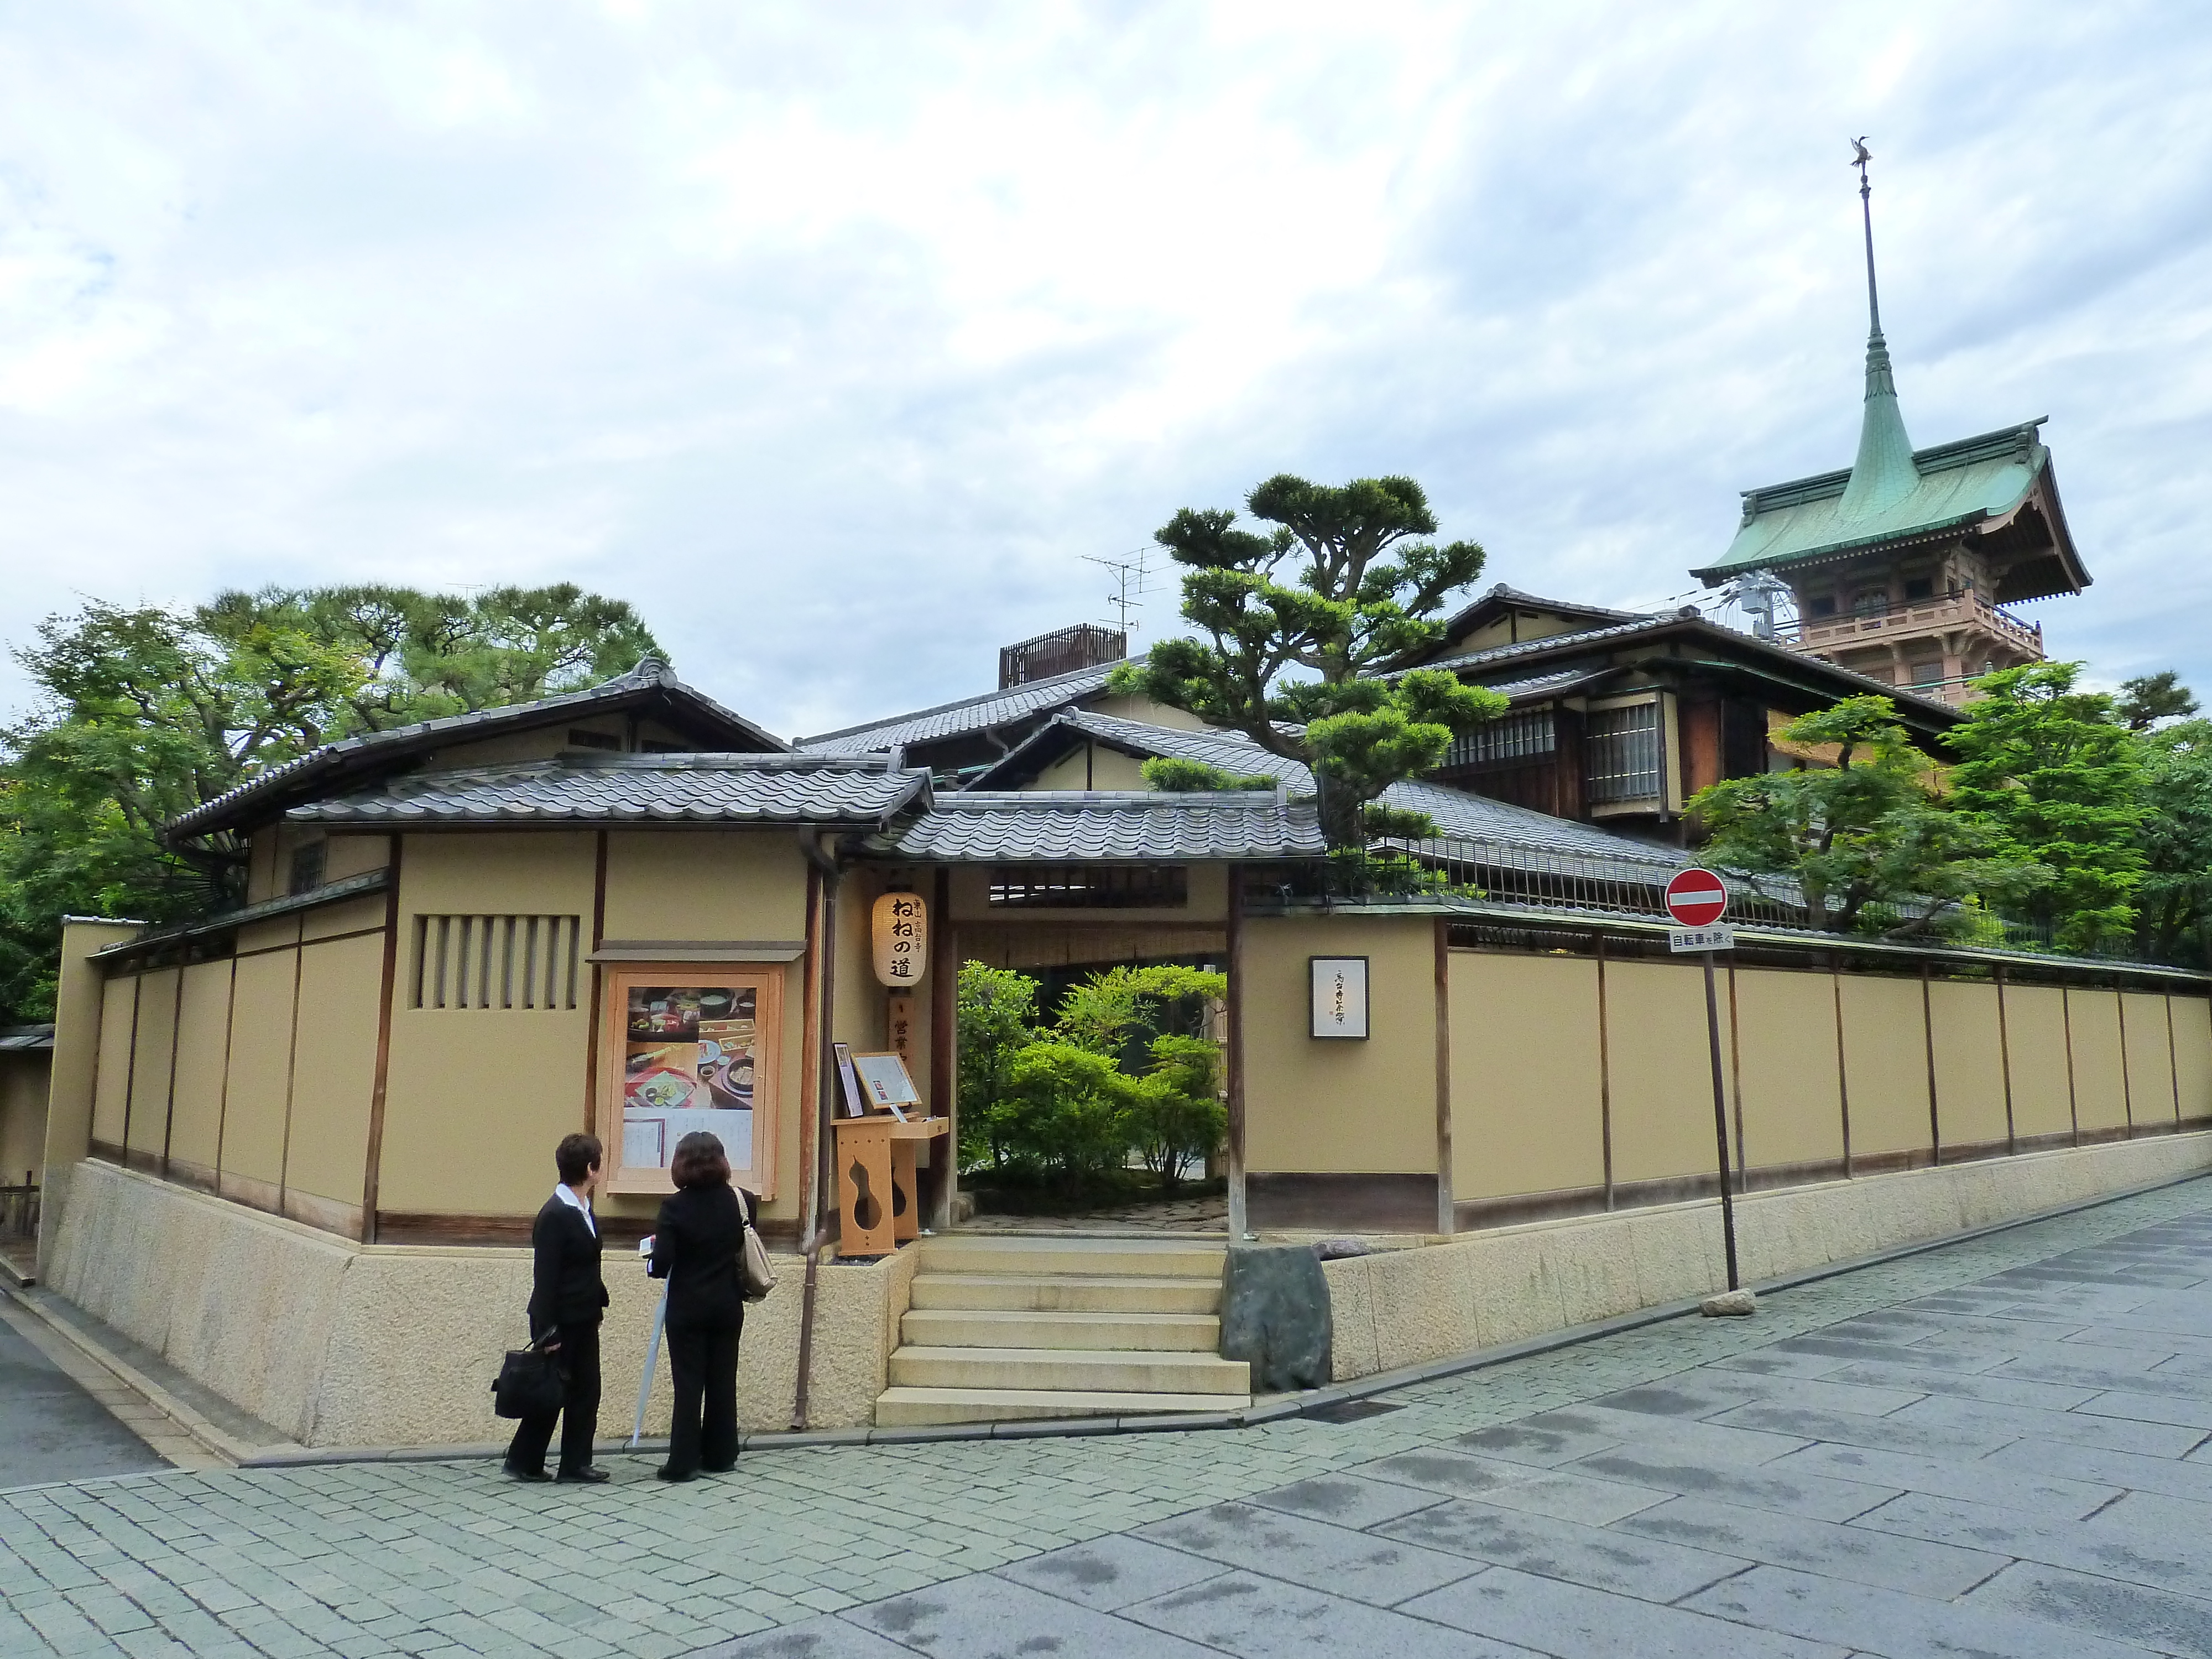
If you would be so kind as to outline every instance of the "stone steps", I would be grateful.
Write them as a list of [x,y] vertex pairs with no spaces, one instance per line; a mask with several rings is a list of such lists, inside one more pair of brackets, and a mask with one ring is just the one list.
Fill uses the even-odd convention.
[[928,1348],[1104,1349],[1218,1353],[1220,1322],[1216,1315],[1124,1311],[1035,1311],[943,1308],[911,1310],[902,1318],[901,1334],[903,1344]]
[[932,1348],[902,1346],[890,1357],[888,1382],[891,1387],[955,1388],[1228,1395],[1249,1399],[1250,1370],[1247,1363],[1222,1360],[1217,1354],[1127,1350],[955,1347]]
[[886,1390],[877,1401],[876,1423],[882,1427],[911,1427],[1097,1416],[1122,1416],[1223,1412],[1249,1401],[1224,1395],[1129,1392],[896,1387]]
[[1211,1315],[1218,1309],[1220,1291],[1219,1275],[1200,1279],[988,1273],[969,1272],[939,1273],[924,1270],[912,1282],[909,1306],[915,1309],[1046,1312]]
[[1018,1234],[958,1236],[926,1240],[875,1420],[884,1426],[1233,1409],[1249,1402],[1249,1366],[1220,1358],[1218,1309],[1225,1248],[1202,1239]]

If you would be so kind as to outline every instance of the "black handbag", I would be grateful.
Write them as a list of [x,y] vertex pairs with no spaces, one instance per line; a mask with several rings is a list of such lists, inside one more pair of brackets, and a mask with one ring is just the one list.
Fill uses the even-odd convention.
[[562,1408],[566,1396],[567,1378],[557,1353],[541,1346],[546,1339],[540,1339],[524,1349],[507,1351],[492,1387],[495,1414],[506,1419],[552,1414]]

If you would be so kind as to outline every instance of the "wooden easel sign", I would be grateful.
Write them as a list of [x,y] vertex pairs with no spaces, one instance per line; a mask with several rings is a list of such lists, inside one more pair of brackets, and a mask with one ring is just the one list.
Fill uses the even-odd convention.
[[887,1110],[901,1122],[907,1121],[906,1107],[919,1107],[922,1102],[902,1057],[896,1053],[855,1054],[851,1061],[863,1097],[870,1108]]

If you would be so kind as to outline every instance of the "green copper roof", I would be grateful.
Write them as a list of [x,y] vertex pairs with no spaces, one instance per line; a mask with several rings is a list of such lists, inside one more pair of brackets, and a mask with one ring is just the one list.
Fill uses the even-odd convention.
[[1887,357],[1877,337],[1869,351],[1869,392],[1858,459],[1852,468],[1745,492],[1742,524],[1723,558],[1692,574],[1711,581],[1750,568],[1796,565],[1879,544],[1926,537],[2007,516],[2025,501],[2050,460],[2037,431],[2046,417],[1924,450],[1911,450],[1889,380]]

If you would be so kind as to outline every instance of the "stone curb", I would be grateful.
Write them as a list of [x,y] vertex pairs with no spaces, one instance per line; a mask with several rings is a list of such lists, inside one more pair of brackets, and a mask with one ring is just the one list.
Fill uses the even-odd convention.
[[[1416,1384],[1469,1373],[1675,1319],[1698,1316],[1702,1297],[1659,1304],[1529,1339],[1261,1401],[1237,1411],[1042,1419],[906,1428],[754,1432],[741,1437],[742,1449],[759,1451],[975,1440],[1089,1437],[1126,1433],[1164,1433],[1247,1428],[1312,1414]],[[1759,1294],[1792,1289],[2194,1182],[2212,1179],[2212,1173],[2201,1170],[1828,1265],[1750,1286]],[[502,1443],[460,1446],[260,1452],[238,1460],[243,1468],[276,1468],[356,1463],[465,1462],[503,1455]],[[641,1441],[637,1453],[665,1451],[664,1438]],[[621,1455],[625,1441],[601,1441],[598,1451]]]
[[13,1287],[0,1287],[0,1295],[52,1340],[58,1340],[84,1360],[112,1376],[153,1410],[173,1424],[180,1434],[228,1466],[242,1466],[266,1449],[241,1443],[118,1355],[110,1352],[87,1334],[48,1312],[37,1302]]

